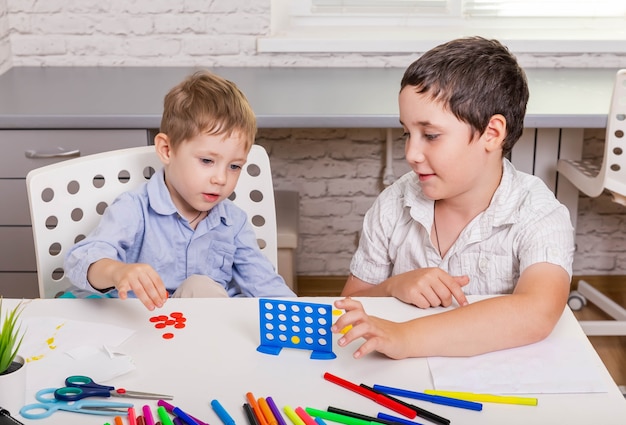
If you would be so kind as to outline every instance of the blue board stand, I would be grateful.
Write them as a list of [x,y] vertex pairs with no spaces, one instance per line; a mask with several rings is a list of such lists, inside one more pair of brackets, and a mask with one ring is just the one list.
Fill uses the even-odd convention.
[[260,334],[261,344],[257,347],[257,351],[267,354],[278,355],[283,348],[290,348],[312,350],[310,359],[333,359],[337,357],[332,350],[332,334],[330,330],[332,323],[332,306],[324,304],[301,302],[294,301],[265,299],[261,298],[259,302]]

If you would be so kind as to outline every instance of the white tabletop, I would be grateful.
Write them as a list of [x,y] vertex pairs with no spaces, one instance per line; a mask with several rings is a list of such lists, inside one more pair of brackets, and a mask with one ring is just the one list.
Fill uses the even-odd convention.
[[[394,360],[375,354],[356,360],[351,357],[356,345],[339,348],[334,337],[333,351],[338,357],[333,360],[311,360],[309,351],[286,349],[276,356],[259,353],[256,349],[260,342],[258,299],[170,299],[160,311],[149,312],[136,300],[98,299],[69,300],[65,299],[37,299],[29,302],[23,314],[24,319],[43,316],[112,324],[132,329],[136,332],[119,347],[119,351],[132,355],[136,369],[106,383],[119,388],[172,394],[175,398],[171,403],[211,425],[221,424],[209,404],[212,399],[218,399],[239,425],[247,424],[242,408],[247,392],[252,392],[257,398],[271,396],[279,406],[310,407],[325,410],[329,405],[374,416],[379,412],[394,413],[361,396],[324,380],[323,375],[326,371],[355,383],[377,384],[420,391],[433,387],[427,359]],[[523,406],[485,403],[481,413],[412,400],[405,400],[451,420],[453,424],[545,424],[549,423],[578,424],[623,424],[626,417],[626,402],[602,365],[597,370],[609,388],[609,392],[582,394],[540,394],[538,406]],[[367,312],[398,321],[443,311],[439,309],[420,310],[391,298],[362,298]],[[21,419],[24,423],[81,425],[113,423],[112,418],[63,412],[56,412],[49,418],[38,420]],[[175,311],[182,312],[187,319],[185,329],[172,329],[175,338],[167,340],[162,337],[163,331],[155,328],[148,319],[156,314],[169,314]],[[569,309],[562,316],[559,329],[577,340],[578,350],[592,352],[595,360],[601,365],[600,360]],[[134,402],[138,412],[145,403],[151,406],[156,415],[156,401],[117,399]],[[333,298],[301,298],[297,300],[331,305]],[[17,300],[4,299],[3,307],[13,305]],[[426,420],[415,418],[419,422],[430,424]]]

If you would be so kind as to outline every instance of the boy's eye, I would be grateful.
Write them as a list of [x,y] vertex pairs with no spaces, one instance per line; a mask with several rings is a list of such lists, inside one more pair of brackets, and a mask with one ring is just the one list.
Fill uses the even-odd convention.
[[212,159],[206,158],[201,158],[201,162],[204,164],[212,164],[214,161]]
[[231,164],[230,166],[231,170],[237,171],[241,169],[242,167],[239,165],[235,164]]
[[424,134],[424,137],[428,140],[435,140],[437,139],[439,135],[437,134]]

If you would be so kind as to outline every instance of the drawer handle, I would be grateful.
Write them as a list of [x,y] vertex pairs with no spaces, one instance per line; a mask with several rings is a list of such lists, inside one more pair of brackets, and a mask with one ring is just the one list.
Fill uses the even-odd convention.
[[59,147],[54,150],[46,151],[29,150],[25,151],[25,156],[28,158],[60,158],[79,157],[81,154],[79,149],[69,150],[64,149],[66,148]]

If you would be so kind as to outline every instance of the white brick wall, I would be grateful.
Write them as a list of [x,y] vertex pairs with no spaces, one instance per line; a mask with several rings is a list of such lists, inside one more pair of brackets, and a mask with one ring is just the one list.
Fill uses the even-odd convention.
[[[81,0],[0,0],[0,73],[13,66],[327,66],[406,67],[420,52],[413,54],[260,54],[256,52],[256,37],[270,33],[270,0]],[[257,140],[270,151],[276,188],[298,190],[301,196],[300,245],[298,252],[298,273],[304,275],[343,275],[347,273],[349,261],[355,249],[363,215],[380,190],[385,156],[384,131],[372,129],[261,129]],[[626,211],[611,202],[607,195],[595,199],[580,197],[577,242],[578,248],[574,268],[576,274],[626,274],[625,232],[626,228]],[[626,55],[526,55],[517,56],[524,67],[626,67]],[[585,157],[601,155],[603,131],[587,131]],[[394,171],[398,176],[409,170],[403,159],[403,142],[397,138],[394,148]]]

